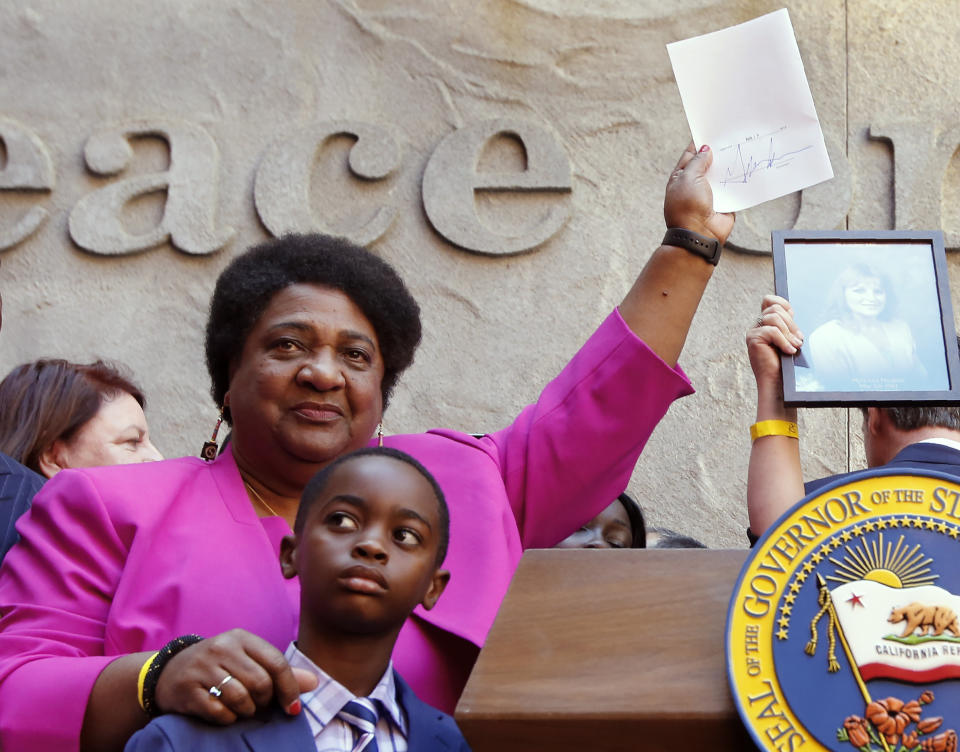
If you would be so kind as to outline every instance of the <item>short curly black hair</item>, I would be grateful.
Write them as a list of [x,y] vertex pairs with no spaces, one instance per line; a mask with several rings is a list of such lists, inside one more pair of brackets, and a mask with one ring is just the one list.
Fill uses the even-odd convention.
[[[375,330],[384,362],[384,375],[381,387],[384,408],[401,373],[411,364],[422,333],[419,307],[396,270],[386,262],[366,249],[343,238],[315,234],[291,234],[256,245],[233,260],[219,275],[211,301],[206,329],[205,351],[208,371],[212,382],[211,393],[216,404],[222,407],[229,384],[231,367],[240,356],[248,336],[276,293],[294,284],[312,284],[341,290],[358,306]],[[224,408],[224,418],[230,423],[229,408]]]

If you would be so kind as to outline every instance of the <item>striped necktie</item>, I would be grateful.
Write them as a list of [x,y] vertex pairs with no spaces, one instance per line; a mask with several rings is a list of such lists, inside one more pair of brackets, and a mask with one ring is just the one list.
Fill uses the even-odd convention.
[[337,715],[360,732],[352,752],[379,752],[378,746],[375,735],[375,730],[378,719],[375,700],[363,697],[348,702]]

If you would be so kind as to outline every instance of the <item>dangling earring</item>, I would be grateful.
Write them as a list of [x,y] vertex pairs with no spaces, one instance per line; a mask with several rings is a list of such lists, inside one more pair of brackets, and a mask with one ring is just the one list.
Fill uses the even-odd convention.
[[383,442],[382,421],[378,426],[377,434],[378,442],[378,447],[383,447]]
[[223,420],[223,407],[220,407],[218,418],[210,439],[204,443],[199,457],[208,462],[215,460],[217,456],[217,438],[218,432]]

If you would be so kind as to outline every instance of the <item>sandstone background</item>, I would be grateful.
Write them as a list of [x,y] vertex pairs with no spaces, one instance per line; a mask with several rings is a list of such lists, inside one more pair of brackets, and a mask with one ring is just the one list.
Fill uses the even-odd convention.
[[[620,299],[662,236],[662,185],[690,136],[664,45],[788,6],[837,176],[831,183],[741,214],[731,243],[752,253],[728,247],[698,313],[681,361],[699,392],[675,405],[652,437],[630,484],[652,522],[694,534],[712,546],[745,546],[745,483],[754,390],[742,339],[763,294],[774,286],[768,230],[780,227],[874,229],[944,229],[949,247],[960,247],[960,129],[956,5],[948,0],[817,0],[714,2],[703,0],[288,0],[271,4],[246,0],[76,0],[0,0],[0,116],[30,131],[50,155],[52,190],[23,190],[9,170],[0,173],[0,240],[35,206],[49,213],[34,234],[0,251],[5,326],[0,344],[0,372],[26,360],[52,355],[85,361],[99,355],[127,363],[148,394],[148,415],[157,446],[168,456],[197,452],[216,419],[202,356],[202,330],[213,279],[232,256],[269,235],[254,202],[254,180],[269,148],[313,124],[337,120],[372,124],[394,135],[400,164],[385,180],[363,181],[348,173],[349,138],[326,141],[312,166],[312,213],[329,230],[344,232],[367,222],[377,204],[393,202],[397,216],[370,248],[400,268],[423,308],[426,338],[385,419],[386,433],[446,426],[477,432],[497,429],[530,400]],[[83,198],[118,181],[172,169],[163,138],[135,138],[129,166],[113,177],[92,173],[83,156],[89,138],[114,123],[133,120],[202,129],[216,145],[220,163],[210,166],[215,239],[229,237],[213,254],[188,254],[162,237],[148,250],[128,254],[92,253],[71,240],[69,217]],[[435,231],[424,210],[421,187],[425,166],[443,139],[456,130],[496,118],[515,118],[545,127],[570,160],[570,194],[482,195],[476,200],[479,217],[496,232],[524,232],[555,205],[569,209],[569,221],[548,240],[527,253],[502,257],[465,252]],[[863,465],[857,411],[801,410],[805,473],[808,478]],[[127,204],[122,227],[136,236],[163,224],[166,193],[158,190]],[[508,138],[485,150],[479,169],[522,169],[524,156]],[[956,256],[948,253],[954,299],[960,294]],[[0,148],[0,171],[14,160]]]

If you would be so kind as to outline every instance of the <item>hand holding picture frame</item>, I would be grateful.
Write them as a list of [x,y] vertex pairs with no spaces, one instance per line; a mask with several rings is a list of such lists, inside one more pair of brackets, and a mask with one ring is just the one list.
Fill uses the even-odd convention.
[[797,355],[782,355],[784,401],[787,406],[835,406],[960,403],[960,368],[942,234],[938,231],[805,231],[791,230],[772,233],[776,293],[791,301],[797,324],[807,337]]

